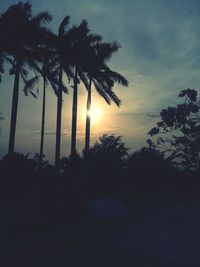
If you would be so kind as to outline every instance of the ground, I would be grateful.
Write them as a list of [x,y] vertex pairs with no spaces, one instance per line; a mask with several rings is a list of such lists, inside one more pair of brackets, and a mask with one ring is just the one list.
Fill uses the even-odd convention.
[[[48,237],[39,237],[29,242],[24,251],[29,256],[25,257],[20,256],[23,252],[23,245],[17,254],[14,266],[41,267],[85,266],[89,267],[112,266],[143,266],[152,267],[158,266],[195,267],[200,266],[200,256],[199,252],[200,246],[200,201],[177,201],[160,200],[156,199],[141,203],[133,206],[129,211],[129,215],[127,219],[107,222],[96,222],[92,221],[79,224],[67,229],[60,229],[57,233],[49,234]],[[28,253],[31,248],[34,252]]]

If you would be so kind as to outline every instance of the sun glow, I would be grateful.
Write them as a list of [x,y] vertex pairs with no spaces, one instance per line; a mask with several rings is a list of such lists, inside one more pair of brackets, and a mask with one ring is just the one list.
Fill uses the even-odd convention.
[[103,112],[102,110],[98,105],[92,104],[89,114],[90,118],[91,118],[91,122],[95,123],[99,121],[101,119]]

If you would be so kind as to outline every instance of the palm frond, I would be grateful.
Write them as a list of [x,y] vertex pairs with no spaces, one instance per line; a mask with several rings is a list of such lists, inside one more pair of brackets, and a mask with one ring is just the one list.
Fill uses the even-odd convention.
[[101,83],[102,83],[109,88],[112,88],[114,86],[114,82],[112,78],[108,75],[107,74],[105,71],[100,71],[96,73],[96,79]]
[[29,59],[29,61],[28,62],[32,69],[36,71],[36,73],[40,74],[42,77],[46,77],[47,78],[55,93],[57,92],[58,88],[58,81],[54,78],[51,76],[49,72],[45,72],[45,74],[42,70],[33,60]]
[[[35,98],[37,98],[37,94],[33,93],[35,92],[29,91],[31,95]],[[38,90],[37,89],[37,91],[38,91]]]
[[92,79],[92,80],[97,91],[100,96],[102,96],[107,103],[108,104],[110,105],[111,104],[109,96],[107,94],[100,83],[99,83],[94,79]]
[[4,53],[0,54],[0,73],[4,73],[4,59],[3,54]]
[[33,23],[37,25],[39,25],[51,22],[53,18],[52,15],[51,16],[48,12],[44,11],[45,12],[40,12],[36,15],[33,17],[32,22]]
[[104,43],[97,43],[94,47],[94,48],[96,51],[96,55],[99,61],[103,63],[107,62],[112,56],[115,53],[119,50],[120,46],[116,41],[112,43],[102,42]]
[[62,66],[62,67],[64,71],[68,78],[68,82],[70,82],[71,78],[75,78],[74,77],[73,67],[69,65],[65,64]]
[[89,32],[90,31],[88,26],[88,22],[86,20],[82,20],[81,24],[77,27],[77,29],[80,35],[80,33],[87,35]]
[[91,33],[87,36],[87,40],[90,45],[95,45],[97,43],[102,41],[103,37],[100,35]]
[[14,59],[7,56],[5,56],[4,60],[5,58],[5,62],[8,62],[12,67],[14,65],[15,61]]
[[65,29],[69,24],[70,16],[66,16],[61,23],[59,27],[58,34],[58,36],[63,36],[65,33]]
[[128,85],[128,80],[120,74],[118,72],[112,71],[110,69],[106,70],[108,71],[108,75],[116,82],[119,84],[120,84],[127,87]]
[[109,96],[115,104],[119,107],[120,107],[121,103],[121,101],[117,95],[111,90],[107,90],[109,91],[106,91]]
[[24,92],[27,97],[29,92],[31,95],[32,93],[32,96],[36,98],[37,96],[33,91],[37,83],[37,86],[39,81],[40,76],[34,76],[34,77],[26,81],[25,80],[25,85],[23,89]]
[[85,72],[83,72],[83,71],[79,66],[78,69],[78,75],[80,78],[80,79],[83,83],[86,89],[88,89],[89,83],[89,79]]
[[21,69],[20,67],[20,70],[21,74],[25,77],[27,77],[28,73],[27,69],[26,69],[22,67]]
[[62,82],[60,85],[63,92],[67,94],[68,94],[69,91],[67,86],[65,86]]
[[[26,82],[26,77],[23,72],[22,69],[19,69],[19,72],[22,79],[25,84]],[[15,73],[15,72],[14,71],[14,73]]]

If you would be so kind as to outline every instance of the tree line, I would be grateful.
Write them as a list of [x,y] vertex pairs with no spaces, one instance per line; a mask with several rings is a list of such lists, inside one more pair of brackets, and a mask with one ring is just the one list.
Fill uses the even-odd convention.
[[[62,100],[63,93],[68,93],[71,87],[73,90],[73,95],[71,137],[71,157],[76,155],[77,116],[78,98],[78,87],[81,81],[87,90],[87,106],[84,154],[86,158],[90,147],[90,117],[92,85],[101,97],[109,104],[113,101],[119,108],[121,101],[114,91],[114,85],[117,83],[123,86],[128,86],[128,80],[116,71],[111,69],[108,65],[110,58],[119,50],[120,46],[118,42],[106,42],[101,35],[92,33],[85,19],[77,26],[70,26],[70,17],[66,16],[59,26],[57,33],[55,33],[49,29],[48,24],[54,19],[46,10],[33,15],[32,6],[29,2],[20,2],[9,7],[0,17],[0,80],[4,70],[4,64],[10,64],[10,73],[14,78],[9,140],[8,153],[11,154],[15,152],[15,135],[16,129],[20,78],[24,83],[23,90],[26,95],[30,94],[34,97],[37,97],[36,86],[40,80],[42,80],[43,92],[41,122],[41,131],[39,161],[40,168],[42,167],[43,159],[43,152],[45,129],[45,118],[46,90],[48,83],[56,94],[57,101],[56,136],[55,159],[55,167],[57,171],[59,170],[60,154],[61,128]],[[68,82],[63,82],[67,79]]]

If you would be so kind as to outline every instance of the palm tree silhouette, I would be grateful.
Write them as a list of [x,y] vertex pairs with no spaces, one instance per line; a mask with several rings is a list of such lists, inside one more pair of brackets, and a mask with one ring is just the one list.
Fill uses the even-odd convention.
[[[105,100],[109,104],[113,101],[118,107],[120,104],[120,100],[112,90],[115,81],[127,87],[128,82],[122,75],[109,69],[107,62],[113,54],[119,49],[119,45],[115,42],[110,44],[102,41],[102,37],[91,33],[87,23],[84,19],[79,26],[74,26],[67,30],[69,23],[69,16],[66,16],[61,23],[58,30],[58,35],[52,33],[46,28],[45,24],[50,22],[52,18],[47,12],[41,12],[32,16],[32,5],[28,2],[20,2],[17,4],[13,5],[5,12],[0,17],[0,76],[3,72],[4,61],[8,61],[12,67],[9,74],[14,75],[14,80],[10,128],[9,145],[9,153],[13,153],[14,151],[18,103],[20,78],[25,82],[24,91],[26,95],[30,92],[35,97],[37,96],[33,90],[36,82],[42,75],[43,81],[42,119],[41,128],[40,153],[40,168],[42,165],[44,141],[45,115],[46,95],[46,89],[47,81],[52,85],[57,97],[56,143],[55,154],[55,166],[57,171],[59,169],[61,134],[62,92],[68,93],[68,89],[63,83],[63,74],[67,74],[68,82],[73,78],[73,97],[72,120],[71,147],[71,155],[76,155],[76,138],[77,118],[78,96],[78,85],[82,80],[88,92],[87,107],[86,130],[86,138],[85,151],[88,151],[90,140],[90,118],[89,113],[91,105],[91,89],[93,84],[97,91]],[[28,81],[28,73],[34,73],[34,77]]]
[[59,75],[58,82],[59,83],[57,93],[57,110],[56,131],[56,139],[55,160],[55,167],[58,173],[59,169],[60,153],[61,135],[62,103],[62,94],[63,90],[66,94],[68,92],[67,88],[63,85],[63,72],[65,72],[68,77],[69,81],[71,77],[74,77],[71,66],[70,66],[68,57],[69,53],[69,43],[68,36],[66,30],[69,24],[69,16],[66,16],[61,23],[59,27],[57,41],[56,49],[57,53],[57,57],[58,71]]
[[48,29],[43,24],[50,22],[52,18],[47,12],[41,12],[34,16],[32,14],[32,7],[30,3],[26,2],[24,3],[20,2],[20,3],[11,6],[5,13],[1,15],[0,21],[3,44],[2,45],[2,50],[7,56],[8,54],[7,60],[12,64],[12,68],[10,73],[15,75],[14,82],[12,103],[11,120],[10,126],[9,147],[8,152],[13,154],[14,150],[15,140],[15,136],[17,117],[18,102],[19,92],[19,84],[20,76],[25,81],[28,73],[26,68],[27,66],[36,72],[38,71],[37,62],[41,62],[42,58],[40,46],[42,45],[46,38],[49,33]]
[[2,79],[2,77],[1,77],[4,72],[4,58],[3,51],[1,51],[1,46],[0,49],[0,83]]
[[73,157],[76,153],[76,146],[77,118],[78,96],[78,85],[81,81],[87,83],[88,80],[86,74],[83,70],[83,66],[87,60],[87,56],[91,47],[93,43],[101,40],[103,38],[99,35],[91,34],[88,25],[87,21],[83,20],[79,26],[74,26],[67,31],[65,38],[65,48],[68,66],[73,67],[73,75],[70,76],[73,77],[73,86],[72,84],[73,92],[72,117],[71,145],[71,154]]
[[116,82],[124,86],[128,86],[128,82],[123,76],[118,73],[111,70],[106,64],[107,62],[115,52],[117,52],[120,46],[117,42],[109,43],[103,42],[97,42],[93,48],[93,53],[90,54],[89,60],[90,64],[87,65],[86,68],[89,79],[89,85],[87,88],[88,93],[87,98],[86,126],[85,139],[85,148],[84,152],[86,157],[89,151],[90,141],[90,125],[91,121],[90,118],[91,100],[91,96],[92,82],[97,91],[104,99],[110,105],[112,100],[119,108],[121,102],[112,89],[115,82]]
[[[39,168],[41,171],[42,167],[42,162],[44,154],[43,155],[44,139],[44,135],[45,121],[45,117],[46,99],[46,93],[47,79],[44,74],[43,77],[43,91],[42,108],[42,112],[41,129],[41,134],[40,145],[39,162]],[[27,96],[29,92],[30,93],[36,98],[37,96],[33,91],[34,87],[37,82],[38,85],[38,81],[40,77],[41,76],[36,75],[36,76],[26,82],[24,87],[24,91]],[[45,70],[43,66],[43,72],[45,75]],[[38,87],[37,92],[38,94],[39,89]]]
[[91,43],[95,41],[96,40],[100,40],[102,36],[96,35],[91,35],[89,30],[87,21],[83,20],[79,26],[74,26],[69,30],[67,34],[69,47],[68,48],[69,53],[68,56],[68,61],[71,66],[73,66],[74,70],[73,84],[72,89],[73,87],[73,93],[72,116],[72,120],[71,143],[71,154],[73,157],[76,153],[76,142],[77,122],[77,118],[78,96],[78,85],[80,82],[80,80],[87,83],[87,79],[82,69],[82,65],[84,64],[87,59],[86,55],[88,54],[88,50],[90,49]]
[[42,108],[42,116],[41,129],[41,133],[40,150],[39,167],[40,170],[42,167],[42,162],[43,156],[44,152],[43,154],[44,140],[44,136],[45,120],[45,116],[46,100],[46,79],[47,78],[43,77],[43,98],[42,103],[43,101]]
[[[42,71],[43,73],[42,77],[43,79],[43,91],[42,110],[41,131],[40,147],[39,162],[39,169],[42,169],[42,164],[44,155],[43,151],[44,143],[44,136],[45,120],[45,116],[46,98],[46,85],[47,87],[49,81],[51,84],[56,94],[58,90],[57,87],[58,85],[59,86],[58,75],[59,77],[58,70],[60,70],[55,68],[51,65],[55,63],[53,61],[51,62],[46,63],[46,65],[43,65]],[[62,90],[66,91],[68,89],[62,84],[61,86]]]
[[[46,94],[46,88],[48,84],[50,84],[54,91],[57,97],[58,95],[58,91],[60,87],[62,91],[67,92],[67,87],[59,80],[60,72],[60,64],[57,57],[57,51],[55,46],[56,42],[56,36],[51,34],[45,45],[46,45],[46,49],[43,50],[43,51],[45,55],[43,59],[42,68],[40,69],[36,68],[40,74],[35,76],[26,82],[24,87],[24,91],[27,96],[29,92],[30,93],[36,98],[36,94],[32,92],[36,84],[38,84],[40,78],[42,78],[43,82],[42,110],[41,129],[40,149],[39,158],[39,168],[41,171],[43,161],[44,153],[43,155],[44,139],[45,118]],[[39,90],[38,88],[37,92],[37,94]]]

